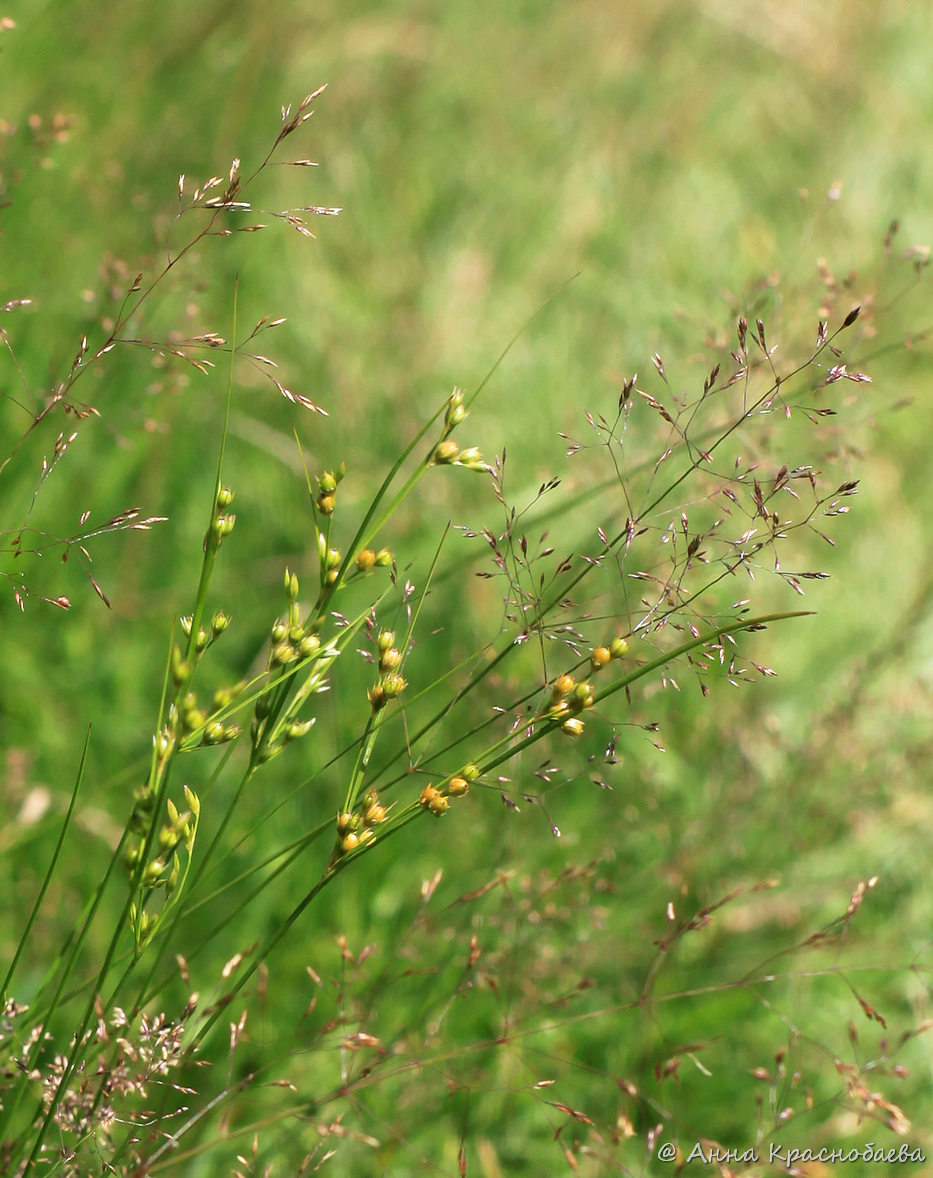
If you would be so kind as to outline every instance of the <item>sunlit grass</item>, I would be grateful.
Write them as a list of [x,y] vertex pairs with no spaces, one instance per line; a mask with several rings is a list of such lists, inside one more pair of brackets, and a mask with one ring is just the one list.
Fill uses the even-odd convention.
[[[682,1141],[714,1134],[733,1147],[749,1144],[762,1121],[749,1068],[770,1068],[783,1045],[812,1085],[813,1111],[795,1105],[794,1133],[816,1145],[882,1130],[843,1112],[845,1080],[832,1058],[885,1070],[900,1035],[925,1018],[929,897],[917,880],[931,830],[924,775],[929,714],[926,438],[913,405],[929,362],[923,334],[931,325],[907,249],[928,238],[928,23],[923,6],[784,6],[781,16],[716,4],[525,6],[342,6],[310,15],[285,2],[255,13],[211,6],[118,7],[103,24],[76,19],[66,48],[59,10],[21,11],[4,35],[3,298],[34,300],[3,318],[23,380],[7,354],[2,367],[4,458],[23,428],[25,385],[42,405],[87,335],[94,352],[136,272],[157,270],[180,244],[172,218],[179,171],[197,186],[241,156],[247,173],[262,160],[281,104],[324,79],[331,84],[303,147],[321,166],[265,174],[262,207],[344,206],[311,240],[272,229],[238,241],[206,240],[162,286],[139,338],[229,334],[236,277],[239,322],[287,316],[275,339],[276,376],[331,414],[310,424],[252,367],[235,373],[225,467],[237,491],[236,557],[218,564],[214,588],[234,622],[212,653],[212,689],[256,673],[286,564],[306,587],[319,571],[313,518],[300,481],[348,463],[339,493],[346,546],[382,475],[455,385],[474,390],[517,330],[519,336],[469,414],[470,438],[490,462],[507,447],[505,498],[527,512],[527,542],[598,551],[597,525],[620,528],[628,510],[608,452],[583,413],[613,415],[626,378],[662,401],[698,393],[714,361],[734,347],[737,316],[763,317],[779,371],[812,346],[819,318],[835,329],[856,302],[865,308],[845,360],[874,376],[870,387],[840,381],[814,457],[830,486],[862,480],[836,549],[809,541],[786,572],[826,568],[834,578],[799,597],[763,569],[730,598],[821,613],[755,636],[754,657],[779,677],[738,692],[718,681],[704,701],[691,674],[644,692],[619,743],[619,765],[595,770],[611,731],[594,719],[560,777],[541,779],[543,757],[531,750],[504,771],[514,813],[487,781],[437,823],[423,818],[362,858],[302,932],[275,949],[230,1077],[293,1078],[310,1125],[344,1115],[337,1145],[355,1164],[414,1174],[420,1155],[452,1173],[461,1147],[472,1171],[539,1173],[562,1166],[573,1132],[602,1157],[579,1165],[641,1164],[648,1132],[670,1106]],[[147,769],[171,618],[190,610],[220,437],[225,381],[135,348],[113,351],[78,388],[99,411],[44,484],[31,523],[57,537],[72,535],[84,510],[100,525],[132,505],[168,524],[95,542],[91,574],[114,608],[106,611],[75,551],[3,564],[35,593],[23,615],[6,594],[1,773],[8,805],[1,940],[10,957],[59,831],[89,723],[88,764],[60,870],[20,974],[28,997],[95,888]],[[372,667],[348,666],[307,741],[270,765],[269,786],[243,795],[236,833],[202,899],[308,830],[341,805],[348,776],[320,770],[366,723]],[[476,579],[485,542],[452,529],[444,545],[406,677],[414,687],[442,681],[497,630],[503,614],[501,585]],[[400,579],[423,585],[445,523],[501,531],[506,520],[486,481],[466,470],[437,471],[397,513]],[[235,888],[185,916],[194,985],[213,988],[223,961],[276,933],[312,882],[298,859],[283,893],[266,892],[214,942],[209,937],[237,905]],[[251,1086],[229,1103],[232,1126],[282,1116],[263,1149],[285,1169],[328,1143],[290,1130],[288,1098]],[[29,439],[5,470],[5,545],[21,526],[42,462],[65,423]],[[466,701],[464,733],[530,689],[533,661],[516,660]],[[734,453],[772,476],[812,435],[797,414],[780,446],[741,430]],[[913,1074],[878,1081],[919,1127],[926,1123],[925,1057],[914,1040],[901,1051]],[[638,598],[594,573],[587,604],[607,623]],[[843,914],[858,881],[877,877],[860,912],[818,949],[798,947]],[[388,731],[385,757],[400,751],[431,709],[418,700]],[[736,887],[745,891],[665,952],[656,945]],[[397,1079],[375,1045],[338,1043],[361,1028],[399,1051]],[[421,916],[420,883],[442,867],[445,876]],[[860,995],[889,1022],[868,1018],[838,971],[845,965]],[[793,1096],[775,1079],[764,1102],[769,1116]],[[87,939],[90,962],[104,951],[107,919]],[[590,446],[568,461],[559,431]],[[70,598],[70,614],[42,605],[37,596]],[[755,987],[742,980],[773,972],[788,979]],[[213,810],[200,837],[205,848],[220,822]],[[248,1135],[216,1158],[250,1153]],[[652,1004],[643,989],[663,957]],[[510,567],[526,592],[531,571]],[[557,475],[560,491],[534,498]]]

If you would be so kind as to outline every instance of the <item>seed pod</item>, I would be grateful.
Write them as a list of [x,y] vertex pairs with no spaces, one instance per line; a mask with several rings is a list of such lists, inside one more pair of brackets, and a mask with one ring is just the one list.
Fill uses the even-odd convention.
[[456,460],[460,451],[458,446],[452,439],[448,439],[441,442],[436,446],[431,458],[432,464],[450,464]]

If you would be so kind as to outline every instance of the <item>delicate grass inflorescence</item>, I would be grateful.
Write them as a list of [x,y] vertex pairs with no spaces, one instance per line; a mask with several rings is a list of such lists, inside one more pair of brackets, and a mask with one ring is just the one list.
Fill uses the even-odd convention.
[[[288,109],[268,154],[250,175],[238,163],[192,191],[183,176],[178,185],[179,217],[202,216],[200,225],[153,276],[136,275],[101,341],[82,340],[74,362],[10,448],[9,463],[25,438],[62,412],[85,424],[99,412],[76,397],[78,381],[116,350],[142,347],[211,372],[201,355],[228,353],[230,369],[198,582],[171,636],[143,782],[135,784],[104,880],[88,901],[73,935],[38,983],[23,978],[39,904],[24,929],[2,991],[0,1162],[10,1173],[160,1173],[249,1130],[256,1144],[236,1164],[258,1168],[259,1128],[300,1125],[299,1143],[275,1147],[307,1173],[336,1149],[387,1152],[419,1129],[417,1080],[427,1070],[431,1108],[441,1092],[481,1111],[503,1089],[510,1102],[543,1111],[565,1164],[627,1165],[631,1140],[650,1152],[677,1117],[650,1087],[698,1060],[714,1037],[665,1043],[666,1056],[637,1081],[614,1076],[613,1098],[591,1114],[567,1099],[545,1100],[554,1081],[542,1072],[571,1030],[573,1017],[555,1015],[591,988],[585,973],[567,993],[554,993],[549,958],[530,938],[577,907],[596,923],[612,884],[603,861],[515,882],[502,872],[455,899],[470,912],[489,896],[493,914],[459,946],[455,972],[437,945],[462,939],[462,929],[428,908],[440,877],[421,885],[422,909],[391,945],[383,978],[366,978],[369,947],[354,955],[344,939],[332,988],[336,1010],[317,1017],[313,997],[278,1043],[256,1046],[247,1033],[247,1009],[263,1009],[273,954],[301,931],[313,941],[315,901],[349,890],[371,862],[404,861],[415,822],[426,838],[493,805],[506,821],[526,803],[541,808],[555,837],[562,833],[544,808],[559,778],[600,780],[625,758],[633,733],[658,733],[645,702],[680,678],[695,680],[703,693],[774,671],[756,658],[756,631],[798,615],[767,602],[757,613],[735,587],[767,571],[796,595],[826,572],[795,564],[847,508],[858,483],[848,476],[829,485],[807,456],[773,460],[783,426],[803,419],[818,430],[832,414],[836,387],[870,380],[842,351],[846,332],[858,333],[859,306],[820,321],[801,358],[780,363],[763,318],[737,317],[734,337],[693,392],[674,392],[658,355],[650,388],[626,377],[611,415],[586,412],[590,443],[564,438],[573,463],[605,461],[607,470],[575,499],[551,479],[522,507],[511,501],[505,451],[486,459],[469,427],[473,395],[455,387],[402,452],[362,510],[353,460],[310,474],[307,443],[295,432],[307,499],[309,571],[281,568],[280,597],[244,676],[206,688],[238,616],[234,589],[214,605],[214,574],[237,546],[237,514],[249,512],[249,489],[227,485],[227,415],[238,361],[267,374],[275,365],[252,342],[283,321],[266,315],[240,343],[235,311],[229,341],[214,333],[159,341],[132,334],[153,293],[204,238],[259,230],[249,192],[283,143],[307,120],[320,89]],[[461,526],[463,557],[445,528],[429,561],[407,551],[404,527],[386,535],[431,479],[459,478],[463,471],[501,512],[499,528]],[[421,655],[448,572],[477,562],[498,612],[484,644],[431,672]],[[765,884],[736,890],[682,918],[672,903],[639,992],[608,1011],[633,1026],[640,1015],[687,992],[656,995],[657,977],[676,950],[726,905],[757,899]],[[791,1025],[788,1046],[752,1071],[762,1142],[788,1122],[788,1051],[817,1071],[832,1053]],[[903,1135],[907,1116],[874,1085],[875,1062],[837,1062],[836,1103]],[[469,1045],[439,1046],[456,1002],[516,980],[518,997],[501,1027],[487,1011]],[[258,794],[266,801],[263,823],[300,795],[311,818],[251,850],[258,827],[239,827],[241,810]],[[85,542],[102,533],[168,522],[133,508],[93,531],[29,540],[37,554],[53,543],[90,561]],[[715,977],[701,988],[723,1000],[735,989],[768,1010],[774,973],[757,967],[738,979]],[[374,1033],[376,995],[392,981],[423,1018]],[[365,1122],[367,1092],[380,1084],[400,1095],[399,1122],[378,1133]],[[264,1119],[242,1099],[277,1085],[294,1065],[299,1093]],[[208,997],[190,983],[200,956],[234,943]],[[838,926],[803,943],[818,948],[842,938],[873,883],[858,888]],[[307,215],[334,215],[336,207],[308,206],[270,214],[308,237]],[[35,489],[66,459],[73,434],[60,433]],[[289,404],[322,416],[324,408],[269,376]],[[272,762],[305,779],[281,799],[265,783],[283,784]],[[31,504],[7,551],[18,558],[30,537]],[[524,1037],[539,1042],[514,1068],[503,1054]],[[300,1063],[306,1049],[324,1060],[319,1086]],[[275,896],[274,918],[248,924],[267,892]],[[510,933],[484,960],[483,940],[495,924]],[[30,591],[3,571],[21,608]],[[40,895],[65,869],[55,857]],[[882,1017],[852,988],[867,1019]],[[466,1128],[455,1159],[466,1173]],[[189,768],[194,758],[212,758],[210,771]],[[118,912],[100,941],[91,932]],[[172,1017],[166,993],[183,994]],[[835,961],[813,972],[842,975]],[[445,974],[433,990],[422,976]]]

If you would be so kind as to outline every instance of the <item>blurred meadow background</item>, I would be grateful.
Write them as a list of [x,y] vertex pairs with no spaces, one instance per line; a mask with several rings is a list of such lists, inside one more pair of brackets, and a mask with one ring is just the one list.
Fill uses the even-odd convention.
[[[585,411],[612,418],[626,377],[662,396],[656,353],[673,394],[696,388],[734,341],[737,316],[761,317],[781,359],[805,355],[828,308],[831,329],[860,304],[845,360],[873,381],[845,386],[819,431],[797,417],[758,459],[772,467],[795,455],[824,469],[829,487],[860,480],[829,545],[803,540],[794,567],[829,572],[800,598],[767,572],[732,593],[765,609],[815,609],[754,638],[754,655],[778,674],[735,688],[721,675],[704,697],[688,673],[638,691],[612,767],[600,761],[606,734],[559,753],[560,772],[542,779],[537,753],[501,771],[546,803],[504,807],[496,789],[474,790],[442,822],[420,821],[362,858],[303,916],[229,1014],[250,1006],[248,1026],[230,1062],[223,1031],[185,1083],[230,1096],[151,1171],[296,1174],[307,1157],[348,1174],[663,1174],[657,1143],[812,1147],[901,1146],[933,1151],[929,1019],[933,554],[929,506],[930,300],[922,247],[933,238],[931,9],[918,3],[589,2],[161,2],[9,1],[0,42],[0,301],[30,299],[2,317],[11,348],[0,354],[0,573],[0,848],[0,960],[11,958],[59,834],[89,726],[88,762],[68,840],[12,992],[26,1003],[101,879],[149,760],[173,619],[192,610],[221,437],[226,355],[207,374],[147,346],[119,346],[86,372],[75,394],[96,408],[38,492],[43,461],[70,420],[49,418],[18,441],[86,337],[99,346],[136,272],[151,278],[183,242],[177,188],[261,163],[279,131],[281,108],[328,84],[281,159],[310,158],[317,168],[266,168],[252,197],[264,211],[314,204],[343,210],[312,220],[313,240],[274,220],[264,232],[204,240],[172,269],[132,328],[139,341],[231,334],[235,286],[240,337],[263,316],[287,318],[263,344],[284,384],[328,411],[309,415],[245,362],[235,369],[223,476],[236,490],[237,529],[221,551],[210,600],[233,620],[212,658],[212,687],[246,676],[282,606],[283,567],[312,582],[317,558],[298,437],[311,474],[347,463],[335,522],[347,543],[385,471],[456,384],[471,392],[494,370],[461,430],[489,461],[505,447],[508,500],[524,507],[550,478],[593,509],[583,522],[558,507],[539,526],[559,549],[589,550],[626,520],[606,456],[596,445],[567,458],[568,438],[593,441]],[[211,992],[226,962],[283,920],[302,891],[303,866],[238,910],[237,883],[287,838],[338,809],[344,779],[320,768],[360,732],[371,673],[350,653],[309,737],[287,749],[238,809],[231,845],[211,883],[221,900],[188,913],[175,950],[190,960],[191,988]],[[454,469],[429,479],[378,539],[394,551],[401,576],[422,584],[447,523],[452,522],[407,678],[432,682],[497,634],[503,613],[486,546],[456,530],[502,529],[504,514],[486,478]],[[135,507],[166,522],[89,541],[96,594],[77,551],[63,564],[58,539]],[[214,752],[185,766],[210,838]],[[86,947],[90,969],[123,902],[116,880]],[[169,959],[153,1010],[186,1000]],[[476,716],[487,717],[508,683],[476,692]],[[384,1054],[340,1039],[350,1025],[378,1038]],[[27,515],[38,553],[11,554]],[[428,903],[419,889],[442,870]],[[695,1159],[686,1174],[719,1172]]]

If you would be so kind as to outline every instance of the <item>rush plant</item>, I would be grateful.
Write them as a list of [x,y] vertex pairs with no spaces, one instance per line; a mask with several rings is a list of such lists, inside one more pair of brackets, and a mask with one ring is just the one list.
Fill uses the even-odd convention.
[[[646,377],[623,378],[610,408],[585,413],[586,439],[564,438],[568,466],[583,469],[575,490],[553,477],[518,502],[505,452],[488,453],[470,415],[509,349],[472,392],[454,387],[372,487],[352,457],[317,469],[310,456],[323,406],[282,383],[256,341],[284,321],[271,313],[243,332],[235,305],[230,332],[148,338],[141,324],[154,295],[207,238],[257,232],[264,222],[250,195],[255,182],[309,116],[320,88],[283,116],[268,155],[249,173],[235,160],[222,177],[178,185],[178,224],[196,226],[153,274],[131,277],[115,315],[96,341],[83,334],[70,367],[41,401],[22,378],[23,427],[0,468],[1,480],[33,435],[59,430],[25,513],[6,530],[3,576],[21,610],[33,597],[67,610],[70,601],[14,575],[25,554],[77,554],[96,593],[108,598],[90,570],[90,542],[107,532],[172,525],[170,518],[130,510],[57,536],[32,527],[33,507],[79,433],[101,414],[81,396],[86,374],[118,351],[145,350],[216,380],[212,357],[227,360],[226,409],[219,413],[197,584],[176,587],[158,707],[101,881],[54,959],[36,962],[34,944],[68,863],[74,813],[94,786],[80,757],[67,814],[37,897],[21,927],[2,983],[0,1161],[6,1174],[210,1172],[229,1141],[245,1136],[237,1172],[261,1172],[260,1130],[282,1172],[310,1172],[335,1150],[377,1152],[387,1172],[396,1172],[387,1142],[418,1139],[421,1071],[431,1053],[432,1083],[483,1112],[498,1087],[542,1095],[554,1080],[457,1071],[480,1044],[487,1056],[510,1041],[510,1031],[468,1031],[447,1058],[435,1046],[460,997],[497,984],[472,933],[456,976],[415,995],[413,977],[443,968],[438,919],[426,913],[441,879],[411,880],[423,909],[393,944],[383,978],[365,979],[367,952],[340,941],[339,1011],[316,1016],[313,1000],[293,1027],[278,1026],[272,1047],[247,1040],[247,1019],[260,1017],[273,955],[298,941],[320,948],[324,915],[412,853],[411,827],[423,843],[453,826],[466,846],[478,812],[540,808],[555,839],[562,833],[547,807],[558,781],[602,780],[661,740],[649,701],[660,692],[696,686],[704,697],[773,673],[761,644],[808,611],[776,603],[775,588],[796,599],[828,574],[810,562],[857,494],[855,477],[823,475],[818,454],[840,408],[854,414],[871,378],[844,350],[863,341],[865,316],[846,291],[827,292],[807,342],[780,349],[773,328],[755,313],[739,315],[695,387],[670,378],[660,355]],[[279,570],[281,588],[241,678],[228,680],[220,651],[238,615],[235,589],[216,590],[216,568],[236,559],[237,513],[250,511],[251,487],[239,485],[226,455],[230,401],[243,365],[262,372],[297,411],[293,444],[305,476],[294,507],[305,515],[309,551]],[[568,1100],[548,1101],[555,1143],[569,1167],[623,1164],[631,1139],[651,1153],[675,1117],[648,1099],[636,1114],[640,1081],[618,1081],[629,1110],[599,1121]],[[529,908],[513,903],[501,874],[481,894],[503,894],[502,921],[548,929],[550,889],[587,911],[603,867],[591,860],[574,875],[529,885]],[[414,502],[428,515],[441,480],[471,480],[471,499],[486,521],[449,524],[439,512],[434,552],[409,551],[403,519]],[[450,585],[474,580],[489,631],[475,646],[430,661]],[[682,940],[747,891],[740,889],[682,919],[673,910],[640,994],[612,1013],[648,1011],[662,965]],[[841,1102],[899,1134],[907,1117],[874,1086],[866,1068],[841,1067]],[[554,1016],[561,1002],[544,994],[544,956],[514,932],[517,970],[528,1007]],[[411,1022],[371,1031],[376,992],[408,985]],[[762,1141],[781,1129],[784,1055],[752,1081],[773,1089],[775,1108],[761,1110]],[[363,1093],[381,1084],[401,1095],[388,1133],[366,1122]],[[270,215],[307,237],[308,218],[340,210],[314,204]],[[668,1056],[666,1077],[699,1050],[681,1042]],[[465,1127],[451,1159],[465,1174],[470,1142]],[[256,1112],[270,1085],[281,1085],[286,1103]],[[873,883],[857,888],[842,920],[847,928]],[[554,1018],[540,1035],[573,1036],[572,1021]],[[715,976],[706,984],[720,998],[738,981]],[[211,995],[193,983],[219,962]],[[440,1170],[449,1144],[440,1134],[430,1146]],[[1,337],[15,371],[14,336]],[[321,1067],[303,1067],[302,1054],[314,1051]],[[462,879],[464,905],[479,898]]]

